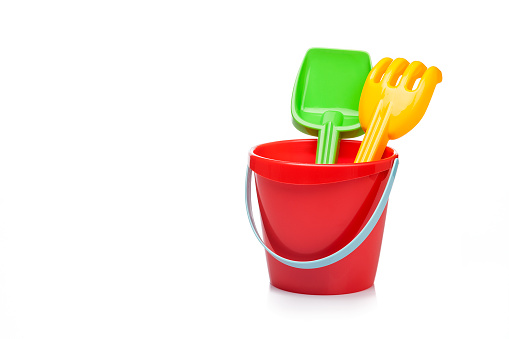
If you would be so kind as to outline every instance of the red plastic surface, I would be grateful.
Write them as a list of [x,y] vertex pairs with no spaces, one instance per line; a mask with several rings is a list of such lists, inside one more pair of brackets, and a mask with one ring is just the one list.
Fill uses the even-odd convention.
[[[250,157],[250,163],[255,174],[263,231],[263,237],[268,247],[276,253],[289,259],[303,261],[315,260],[333,254],[352,240],[367,223],[380,199],[388,180],[391,166],[397,154],[389,147],[384,154],[385,158],[377,162],[358,164],[352,164],[361,142],[355,141],[341,141],[339,153],[340,165],[315,165],[316,139],[285,141],[266,144],[253,148]],[[318,269],[301,269],[290,267],[278,261],[267,253],[267,260],[271,284],[281,289],[297,293],[314,294],[342,294],[360,291],[368,288],[374,284],[385,221],[386,209],[374,229],[365,241],[351,254],[334,264]],[[304,173],[310,177],[301,178]],[[260,165],[260,157],[264,164]]]
[[317,139],[299,139],[273,142],[255,146],[250,152],[250,168],[257,174],[276,181],[297,184],[313,184],[328,183],[353,179],[378,173],[390,169],[394,160],[398,156],[392,148],[387,147],[381,160],[372,162],[355,164],[353,163],[360,145],[360,141],[350,140],[341,140],[337,163],[332,165],[315,164]]

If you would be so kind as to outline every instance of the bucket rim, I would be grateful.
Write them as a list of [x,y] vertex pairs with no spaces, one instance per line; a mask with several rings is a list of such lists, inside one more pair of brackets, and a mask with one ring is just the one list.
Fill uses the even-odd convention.
[[[384,153],[384,158],[376,161],[361,163],[348,163],[326,164],[307,163],[270,158],[256,153],[256,150],[262,147],[271,147],[280,145],[301,144],[312,144],[316,145],[317,139],[288,139],[259,144],[251,148],[249,152],[249,166],[255,174],[279,182],[295,184],[324,184],[350,180],[367,176],[390,170],[395,160],[400,155],[392,148],[387,146]],[[347,148],[359,148],[361,141],[355,140],[340,140],[340,150]]]

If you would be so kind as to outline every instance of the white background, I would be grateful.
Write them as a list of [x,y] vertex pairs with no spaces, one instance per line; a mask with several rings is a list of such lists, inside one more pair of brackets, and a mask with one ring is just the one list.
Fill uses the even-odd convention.
[[[407,1],[259,1],[250,3],[237,1],[3,1],[0,6],[0,338],[327,338],[331,337],[452,338],[509,338],[509,251],[507,139],[508,117],[507,16],[503,1],[462,2],[428,1],[418,3]],[[290,101],[293,83],[307,48],[321,47],[369,51],[373,64],[385,56],[418,60],[440,68],[444,76],[421,123],[411,133],[389,144],[399,152],[401,163],[389,206],[383,245],[375,287],[352,295],[323,297],[292,294],[270,287],[263,251],[249,228],[244,205],[244,178],[248,151],[253,145],[276,140],[306,138],[291,125]]]

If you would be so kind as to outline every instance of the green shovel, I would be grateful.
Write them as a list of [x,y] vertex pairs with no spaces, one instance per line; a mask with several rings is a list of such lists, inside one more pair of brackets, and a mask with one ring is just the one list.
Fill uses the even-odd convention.
[[360,96],[366,79],[371,69],[369,53],[358,51],[313,48],[307,52],[296,80],[292,98],[292,114],[294,126],[299,130],[309,135],[318,136],[318,141],[316,159],[316,164],[334,164],[336,161],[338,145],[341,138],[354,138],[364,133],[359,122],[358,111]]

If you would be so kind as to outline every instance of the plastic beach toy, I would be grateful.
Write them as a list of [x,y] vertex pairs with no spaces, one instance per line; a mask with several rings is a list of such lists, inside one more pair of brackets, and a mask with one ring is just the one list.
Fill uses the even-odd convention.
[[[249,152],[249,163],[246,174],[246,208],[250,224],[256,237],[265,249],[271,285],[278,288],[297,293],[326,295],[352,293],[369,288],[374,282],[381,248],[389,197],[398,166],[398,154],[388,146],[381,161],[358,164],[353,163],[361,142],[356,140],[341,140],[341,146],[338,152],[338,163],[326,166],[315,164],[316,139],[271,142],[256,146]],[[260,214],[261,226],[258,232],[253,215],[251,189],[253,175],[256,180],[256,190],[259,209],[254,211]]]
[[338,141],[342,138],[353,138],[363,134],[358,115],[359,101],[364,83],[371,68],[369,53],[358,51],[313,48],[309,50],[305,57],[295,83],[292,99],[292,114],[294,127],[309,135],[318,136],[316,159],[316,164],[335,164],[337,155]]
[[[376,64],[369,74],[363,89],[359,105],[359,117],[362,127],[366,132],[354,162],[357,163],[380,160],[389,140],[393,140],[399,138],[407,133],[417,125],[425,113],[437,84],[442,81],[441,71],[436,67],[427,68],[423,63],[416,61],[410,63],[401,57],[394,60],[390,58],[385,58]],[[417,78],[421,79],[416,89],[412,90]]]

